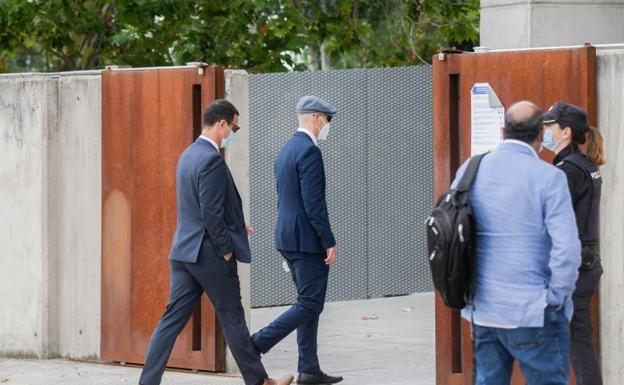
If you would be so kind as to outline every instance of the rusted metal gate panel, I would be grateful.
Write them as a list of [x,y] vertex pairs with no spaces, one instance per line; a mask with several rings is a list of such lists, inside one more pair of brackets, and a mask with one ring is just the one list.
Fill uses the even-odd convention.
[[[530,100],[546,109],[559,99],[588,109],[590,124],[595,125],[596,117],[595,47],[587,47],[575,49],[566,49],[456,54],[446,54],[443,61],[437,54],[433,59],[434,103],[434,149],[435,197],[447,189],[459,165],[470,156],[471,130],[470,90],[475,82],[489,82],[505,107],[524,99]],[[438,385],[472,384],[473,358],[469,323],[461,320],[459,313],[446,308],[440,298],[436,295],[436,376]],[[598,343],[598,305],[595,297],[594,304],[595,338]],[[517,367],[512,382],[517,385],[524,383]],[[553,155],[542,155],[543,160],[551,160]]]
[[[169,264],[167,258],[176,224],[176,205],[175,182],[177,160],[180,154],[201,133],[201,113],[210,102],[223,96],[223,70],[221,67],[181,67],[127,70],[106,70],[102,76],[102,270],[102,329],[101,358],[105,361],[116,361],[142,364],[149,339],[167,304],[169,284]],[[174,367],[214,371],[224,371],[225,353],[224,341],[213,307],[205,294],[195,313],[177,340],[169,364]]]

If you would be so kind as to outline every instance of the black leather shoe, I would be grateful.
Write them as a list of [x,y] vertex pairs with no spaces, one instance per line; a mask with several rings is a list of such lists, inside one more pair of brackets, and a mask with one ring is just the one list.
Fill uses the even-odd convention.
[[322,372],[318,372],[320,373],[313,374],[299,373],[297,380],[297,384],[304,385],[319,385],[334,384],[342,381],[344,377],[336,376],[331,376]]

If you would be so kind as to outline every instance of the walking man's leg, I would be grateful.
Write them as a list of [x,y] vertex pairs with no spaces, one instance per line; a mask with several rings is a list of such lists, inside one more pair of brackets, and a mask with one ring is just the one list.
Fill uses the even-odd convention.
[[183,263],[171,261],[170,266],[170,288],[169,301],[166,310],[153,333],[148,346],[143,370],[139,382],[143,385],[159,385],[176,339],[190,318],[203,291],[200,285],[186,269]]
[[270,324],[253,335],[252,339],[257,349],[263,353],[267,352],[280,341],[296,329],[298,330],[299,359],[299,371],[319,368],[316,350],[318,327],[318,318],[324,307],[329,268],[324,262],[324,256],[313,254],[298,254],[284,254],[292,274],[298,293],[297,302],[288,310],[281,315]]
[[262,383],[268,376],[266,371],[252,344],[245,319],[244,310],[241,303],[240,284],[236,260],[232,258],[227,262],[222,257],[201,256],[196,264],[186,264],[193,275],[201,284],[214,306],[218,317],[227,343],[241,372],[246,385],[256,385]]
[[320,372],[321,370],[318,357],[317,348],[318,326],[320,317],[317,314],[317,316],[297,328],[298,360],[298,372],[312,374]]

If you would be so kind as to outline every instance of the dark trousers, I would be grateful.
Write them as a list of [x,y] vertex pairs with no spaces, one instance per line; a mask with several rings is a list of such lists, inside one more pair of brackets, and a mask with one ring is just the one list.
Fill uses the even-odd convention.
[[329,268],[324,261],[326,256],[321,254],[293,253],[281,252],[288,265],[298,294],[296,303],[292,307],[282,314],[270,324],[253,335],[252,340],[255,346],[260,352],[265,353],[293,331],[297,329],[297,340],[299,357],[298,364],[299,373],[315,374],[321,371],[317,353],[317,341],[319,317],[324,307],[328,278]]
[[591,315],[591,299],[599,284],[602,267],[599,265],[589,270],[580,270],[575,291],[573,295],[574,309],[574,314],[571,323],[571,361],[577,380],[577,385],[602,385],[601,371],[595,351],[593,343],[593,331]]
[[241,372],[246,385],[256,385],[268,377],[263,365],[254,350],[244,316],[244,312],[241,302],[240,285],[235,258],[226,261],[221,257],[203,255],[200,251],[200,256],[196,264],[171,261],[169,303],[149,342],[145,363],[139,382],[143,385],[159,385],[166,365],[177,337],[189,320],[204,290],[213,304],[227,343]]

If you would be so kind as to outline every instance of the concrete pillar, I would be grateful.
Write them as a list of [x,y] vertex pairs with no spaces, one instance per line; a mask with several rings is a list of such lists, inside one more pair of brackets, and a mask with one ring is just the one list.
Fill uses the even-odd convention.
[[48,208],[49,245],[51,266],[49,278],[55,290],[50,292],[50,311],[54,310],[56,316],[50,318],[50,327],[54,332],[58,341],[55,351],[62,357],[77,359],[98,359],[100,351],[101,273],[101,75],[75,75],[58,77],[58,83],[56,125],[49,125]]
[[579,45],[589,42],[596,44],[603,44],[624,43],[624,0],[481,0],[480,36],[480,46],[499,49]]
[[55,75],[0,76],[0,213],[0,258],[2,264],[0,278],[0,356],[51,358],[57,356],[81,359],[95,359],[99,356],[100,330],[100,194],[101,188],[100,75],[88,75],[66,77]]
[[[236,138],[232,144],[226,151],[225,158],[242,199],[245,218],[247,224],[253,224],[250,214],[251,193],[250,186],[250,139],[248,85],[248,76],[246,71],[240,70],[225,70],[225,91],[226,99],[233,103],[240,113],[238,125],[242,128],[236,134]],[[251,292],[250,287],[250,265],[238,262],[238,269],[241,286],[241,294],[247,325],[250,325]],[[239,372],[230,350],[228,348],[226,359],[226,373]]]
[[0,260],[3,264],[0,273],[0,355],[18,357],[45,357],[50,356],[48,323],[49,311],[48,297],[49,285],[48,276],[49,262],[48,257],[47,188],[48,123],[55,120],[55,109],[56,82],[40,76],[31,76],[24,78],[0,78],[0,214]]
[[598,127],[604,135],[607,163],[602,168],[603,183],[601,209],[601,253],[604,269],[601,285],[601,346],[602,368],[605,385],[617,385],[624,384],[624,366],[621,361],[624,354],[624,239],[622,235],[624,227],[624,154],[621,150],[624,140],[624,50],[598,50],[597,65]]

